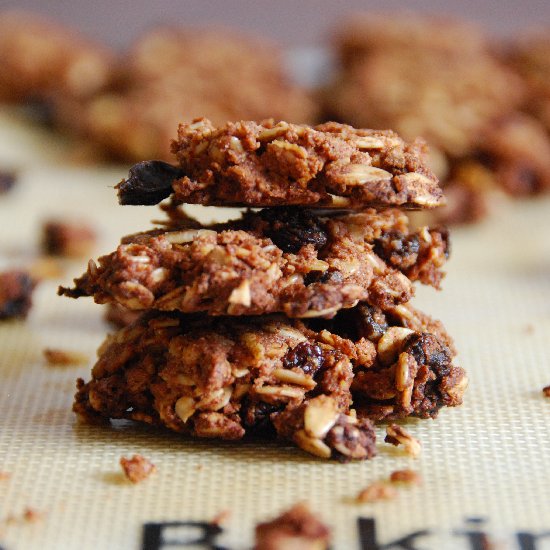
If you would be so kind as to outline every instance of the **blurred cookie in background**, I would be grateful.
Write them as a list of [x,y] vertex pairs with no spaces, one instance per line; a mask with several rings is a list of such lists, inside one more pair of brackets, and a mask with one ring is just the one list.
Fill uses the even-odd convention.
[[60,102],[57,107],[57,115],[63,124],[90,138],[115,158],[122,160],[140,160],[144,158],[169,159],[173,129],[179,122],[205,116],[217,123],[222,123],[228,120],[273,118],[301,122],[310,122],[316,119],[316,105],[307,92],[290,84],[285,74],[280,50],[268,43],[225,30],[198,30],[168,28],[154,29],[139,38],[121,64],[121,71],[116,86],[83,102],[71,100]]
[[114,58],[107,48],[88,40],[76,32],[41,16],[23,12],[6,11],[0,13],[0,101],[21,103],[28,101],[41,101],[53,96],[60,96],[80,99],[89,97],[106,87],[111,78]]
[[431,150],[431,166],[443,183],[448,203],[446,209],[433,213],[438,220],[451,223],[472,222],[485,217],[492,193],[502,191],[514,196],[536,194],[550,189],[547,173],[550,142],[541,123],[521,110],[529,92],[523,78],[494,55],[492,45],[481,30],[470,24],[439,18],[411,16],[401,18],[378,16],[358,17],[341,27],[336,36],[335,45],[340,61],[340,69],[330,85],[321,91],[325,118],[340,120],[361,127],[394,128],[406,138],[420,135],[427,140]]

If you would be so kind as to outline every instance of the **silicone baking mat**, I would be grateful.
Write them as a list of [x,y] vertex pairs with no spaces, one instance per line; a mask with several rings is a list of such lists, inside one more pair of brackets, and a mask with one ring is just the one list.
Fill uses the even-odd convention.
[[[490,219],[477,226],[453,230],[453,251],[442,293],[418,287],[416,305],[444,321],[460,352],[459,361],[469,372],[470,384],[463,407],[442,411],[438,419],[407,421],[406,428],[423,443],[422,455],[415,460],[383,442],[383,427],[379,431],[379,455],[372,461],[348,464],[321,461],[283,443],[195,441],[131,423],[117,423],[111,427],[78,425],[71,409],[76,377],[88,378],[95,351],[109,329],[102,319],[103,308],[85,299],[75,301],[55,296],[57,283],[66,283],[85,269],[85,262],[73,262],[60,280],[44,282],[36,290],[34,307],[27,321],[0,324],[0,470],[11,475],[0,481],[0,547],[7,550],[34,549],[122,549],[192,547],[183,543],[201,538],[202,527],[188,522],[208,522],[222,512],[226,518],[215,545],[233,550],[252,547],[254,523],[271,518],[298,501],[305,501],[333,528],[333,549],[499,549],[544,550],[550,548],[550,399],[543,397],[542,388],[550,383],[550,199],[510,203],[501,200]],[[27,128],[6,112],[0,116],[0,167],[21,167],[18,186],[0,198],[0,267],[30,263],[37,250],[41,220],[54,215],[89,220],[101,234],[96,253],[109,252],[123,234],[149,227],[149,220],[159,216],[154,207],[119,207],[112,187],[126,174],[124,168],[88,168],[74,164],[74,150],[48,135]],[[358,491],[372,482],[386,478],[393,470],[411,468],[423,476],[423,485],[399,488],[393,500],[361,505],[352,502]],[[158,472],[141,484],[131,485],[120,476],[119,457],[139,453],[156,463]],[[89,365],[63,368],[48,367],[41,354],[44,347],[81,351],[89,357]],[[36,521],[24,520],[27,509],[35,511]],[[195,543],[194,548],[207,548],[209,544]]]

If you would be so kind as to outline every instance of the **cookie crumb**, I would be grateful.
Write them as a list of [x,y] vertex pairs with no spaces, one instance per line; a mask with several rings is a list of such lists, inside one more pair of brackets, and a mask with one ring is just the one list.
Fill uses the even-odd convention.
[[291,547],[303,550],[328,550],[331,536],[329,528],[316,517],[304,503],[298,503],[289,510],[273,520],[268,522],[258,524],[255,529],[256,539],[254,550],[285,550]]
[[92,250],[95,244],[96,238],[95,231],[85,224],[81,222],[61,220],[54,219],[44,222],[42,229],[42,249],[45,254],[55,256],[74,258],[81,258],[87,256]]
[[356,502],[361,503],[370,503],[382,500],[389,500],[395,498],[397,494],[396,490],[385,482],[379,481],[370,484],[359,492],[356,498]]
[[26,319],[32,305],[32,293],[36,284],[28,272],[20,270],[12,270],[0,273],[0,320],[5,319]]
[[85,355],[79,352],[53,348],[45,348],[43,351],[44,356],[49,366],[58,366],[81,365],[88,363],[88,357]]
[[224,509],[214,516],[214,517],[211,521],[212,524],[220,526],[226,524],[231,516],[232,512],[228,509]]
[[542,391],[543,391],[543,395],[548,398],[550,398],[550,385],[545,387],[544,387]]
[[0,481],[4,481],[7,480],[11,478],[11,473],[10,473],[6,471],[1,471],[0,469]]
[[43,513],[39,512],[36,510],[30,507],[26,507],[23,513],[23,521],[31,523],[35,523],[43,519]]
[[391,473],[390,478],[390,482],[395,483],[401,483],[414,484],[418,485],[422,483],[422,479],[420,475],[416,472],[412,470],[408,469],[402,470],[397,470]]
[[419,440],[415,438],[403,428],[396,424],[391,424],[386,429],[386,433],[385,442],[389,443],[396,446],[402,444],[406,453],[416,459],[421,453],[421,444]]
[[138,454],[134,454],[130,459],[123,457],[120,458],[120,464],[127,479],[134,484],[138,483],[144,480],[156,471],[156,466],[146,458]]

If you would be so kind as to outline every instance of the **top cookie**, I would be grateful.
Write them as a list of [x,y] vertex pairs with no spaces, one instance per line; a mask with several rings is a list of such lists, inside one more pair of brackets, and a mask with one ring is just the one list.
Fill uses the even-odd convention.
[[443,204],[443,195],[437,180],[424,161],[426,148],[422,140],[407,144],[395,132],[360,129],[332,122],[313,127],[269,120],[258,123],[250,121],[229,122],[217,129],[208,119],[196,119],[192,123],[179,125],[178,138],[172,144],[172,150],[178,161],[178,167],[155,163],[139,163],[130,172],[130,177],[117,185],[120,204],[153,204],[171,195],[176,202],[220,206],[240,206],[261,207],[287,205],[343,209],[398,206],[411,209],[431,208]]

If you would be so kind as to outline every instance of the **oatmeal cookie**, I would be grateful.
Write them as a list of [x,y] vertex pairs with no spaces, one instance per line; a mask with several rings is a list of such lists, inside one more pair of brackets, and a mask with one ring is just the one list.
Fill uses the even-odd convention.
[[488,47],[488,42],[482,29],[471,23],[441,16],[426,16],[410,13],[398,18],[395,14],[388,15],[371,13],[357,13],[342,23],[335,33],[334,44],[340,61],[346,68],[358,61],[360,62],[373,51],[386,50],[407,50],[411,48],[432,51],[446,52],[452,55],[459,50],[463,56],[477,56],[480,51]]
[[98,262],[90,261],[88,271],[75,282],[75,288],[60,288],[59,293],[70,297],[91,296],[99,303],[116,302],[132,310],[149,309],[188,312],[206,312],[212,315],[258,315],[282,311],[290,317],[333,316],[339,309],[353,307],[359,300],[367,300],[383,309],[408,301],[413,294],[412,281],[418,281],[438,287],[442,277],[441,268],[449,253],[447,230],[423,228],[415,232],[408,231],[406,216],[401,211],[391,209],[379,213],[371,209],[360,213],[333,217],[316,215],[311,212],[292,208],[280,208],[246,213],[241,219],[223,224],[202,227],[189,218],[185,218],[180,229],[173,223],[169,230],[159,229],[126,237],[114,253],[100,258]]
[[[198,437],[240,439],[247,433],[269,434],[274,432],[316,456],[343,460],[369,458],[374,452],[374,434],[370,420],[401,418],[412,415],[424,417],[435,416],[440,407],[460,405],[467,381],[464,370],[452,364],[453,350],[444,343],[451,340],[439,323],[407,306],[385,315],[367,303],[331,320],[292,321],[280,316],[247,317],[235,319],[148,312],[131,325],[110,336],[100,348],[90,383],[79,380],[74,411],[87,418],[125,418],[162,426]],[[357,414],[350,409],[353,400],[357,407]]]
[[360,127],[383,128],[393,128],[407,140],[420,135],[433,147],[452,157],[464,156],[473,149],[481,133],[493,121],[517,108],[523,99],[524,89],[520,79],[486,52],[481,52],[475,60],[456,51],[453,56],[444,51],[415,49],[414,44],[408,49],[387,49],[375,50],[361,61],[356,61],[352,67],[338,75],[325,94],[328,116]]
[[307,124],[316,120],[317,106],[306,91],[290,83],[284,73],[280,51],[269,43],[221,29],[197,30],[164,27],[151,30],[139,38],[121,64],[123,68],[118,76],[116,85],[84,102],[67,102],[57,105],[58,116],[67,124],[117,158],[130,161],[141,160],[145,158],[170,159],[170,145],[174,129],[180,121],[206,116],[218,124],[241,119],[259,120],[269,117]]
[[327,458],[367,458],[374,453],[374,432],[369,421],[359,421],[349,415],[350,397],[349,389],[353,376],[351,360],[338,348],[346,346],[339,342],[336,347],[309,338],[283,318],[252,318],[242,321],[147,313],[135,323],[109,337],[99,350],[99,360],[93,368],[91,383],[80,381],[74,410],[84,416],[133,419],[165,427],[198,437],[228,439],[240,439],[248,432],[273,433],[273,419],[288,409],[293,409],[294,432],[281,434],[309,452]]
[[53,95],[58,95],[76,98],[88,98],[109,84],[114,59],[107,50],[82,38],[75,32],[39,16],[22,12],[8,11],[0,14],[0,100],[9,101],[44,100]]
[[531,31],[520,37],[505,47],[501,53],[506,63],[520,75],[527,85],[527,100],[523,108],[544,124],[548,132],[550,132],[550,48],[549,27],[540,29]]
[[517,112],[494,123],[484,132],[477,147],[473,159],[490,171],[494,179],[494,187],[500,187],[509,194],[514,196],[533,195],[550,191],[550,136],[545,130],[543,125],[533,117]]
[[328,123],[313,127],[269,120],[259,123],[248,121],[229,123],[217,128],[208,119],[198,119],[189,124],[181,124],[172,148],[178,162],[176,175],[168,167],[163,178],[159,172],[152,177],[149,170],[136,166],[129,178],[118,185],[120,204],[139,204],[139,196],[133,189],[152,187],[160,199],[172,195],[180,203],[197,203],[205,205],[246,206],[253,207],[291,205],[331,208],[358,208],[368,206],[398,206],[406,208],[431,208],[442,204],[443,199],[437,180],[424,161],[426,150],[424,143],[419,140],[407,145],[395,132],[354,129],[350,126]]

